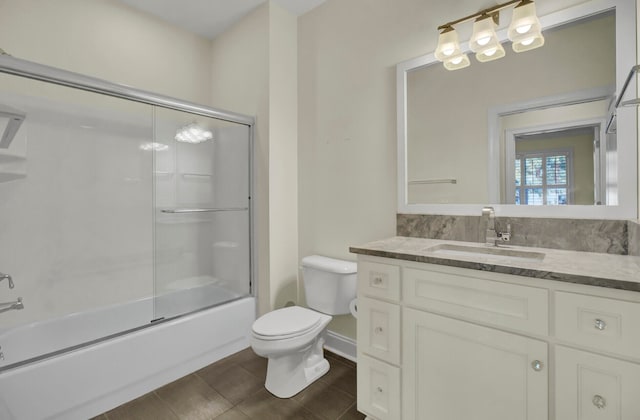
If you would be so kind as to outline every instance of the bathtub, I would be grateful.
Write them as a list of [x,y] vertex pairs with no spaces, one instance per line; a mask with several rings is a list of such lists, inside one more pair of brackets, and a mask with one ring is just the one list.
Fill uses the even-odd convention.
[[[88,313],[77,314],[0,332],[0,343],[4,356],[0,368],[5,367],[0,374],[0,420],[43,419],[88,419],[249,346],[249,332],[255,317],[255,297],[235,297],[224,291],[198,288],[200,298],[207,293],[215,293],[217,298],[233,301],[169,320],[106,339],[95,340],[122,331],[123,323],[129,322],[133,325],[149,313],[149,305],[167,305],[168,310],[179,309],[194,291],[184,291],[154,300],[149,299]],[[68,350],[72,341],[78,343],[80,339],[87,344]],[[47,352],[47,357],[31,359]],[[45,343],[37,343],[44,338]]]

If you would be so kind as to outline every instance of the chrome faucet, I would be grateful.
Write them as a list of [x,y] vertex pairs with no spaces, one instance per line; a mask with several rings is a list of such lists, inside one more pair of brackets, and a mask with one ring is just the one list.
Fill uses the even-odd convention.
[[482,214],[483,226],[486,219],[485,244],[487,246],[498,246],[499,242],[503,241],[505,242],[510,240],[511,232],[511,227],[508,223],[506,232],[498,232],[495,227],[495,212],[493,207],[488,206],[482,208]]
[[496,246],[498,238],[497,233],[495,229],[495,212],[493,207],[487,207],[482,208],[482,213],[483,225],[486,219],[485,244],[488,246]]
[[13,281],[11,275],[3,273],[0,272],[0,281],[5,280],[5,278],[8,282],[10,290],[11,288],[12,290],[15,286]]
[[11,302],[0,303],[0,313],[12,310],[19,310],[24,309],[24,305],[21,297],[18,297],[17,301]]

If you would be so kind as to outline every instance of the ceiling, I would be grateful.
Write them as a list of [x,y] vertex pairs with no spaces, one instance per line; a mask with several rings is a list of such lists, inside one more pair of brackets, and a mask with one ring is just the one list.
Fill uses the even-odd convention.
[[[268,0],[183,0],[179,1],[173,0],[119,0],[124,4],[157,17],[176,26],[210,39],[214,38],[257,7]],[[272,0],[296,15],[301,15],[320,5],[326,0]]]

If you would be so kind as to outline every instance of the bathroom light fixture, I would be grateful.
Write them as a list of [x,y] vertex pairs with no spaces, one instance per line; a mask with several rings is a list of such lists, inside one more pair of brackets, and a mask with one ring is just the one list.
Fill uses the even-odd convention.
[[505,56],[505,51],[499,40],[495,30],[499,22],[499,15],[500,11],[510,6],[517,4],[514,9],[513,18],[508,31],[508,37],[512,42],[512,49],[516,52],[524,52],[544,45],[544,39],[542,35],[540,22],[537,17],[533,0],[512,0],[478,12],[460,19],[449,22],[438,27],[440,33],[437,47],[434,55],[449,70],[456,70],[469,66],[470,62],[465,52],[461,48],[454,25],[474,20],[473,33],[469,41],[469,49],[476,53],[476,59],[480,62],[485,62],[495,60]]
[[544,38],[541,32],[541,25],[536,13],[535,6],[532,0],[522,0],[514,9],[511,23],[508,30],[508,37],[512,42],[512,49],[516,52],[522,52],[537,48],[544,45]]
[[496,13],[492,15],[482,15],[474,22],[473,29],[473,33],[469,42],[471,50],[476,53],[476,59],[481,62],[489,61],[501,58],[505,56],[505,51],[500,42],[495,31],[496,23],[499,15]]
[[437,59],[443,62],[445,67],[450,70],[454,70],[466,67],[470,65],[470,62],[466,54],[461,51],[457,33],[453,27],[448,26],[440,33],[439,38],[438,46],[435,52],[435,55]]
[[175,137],[176,141],[195,144],[210,140],[213,138],[213,132],[204,129],[194,122],[177,130]]

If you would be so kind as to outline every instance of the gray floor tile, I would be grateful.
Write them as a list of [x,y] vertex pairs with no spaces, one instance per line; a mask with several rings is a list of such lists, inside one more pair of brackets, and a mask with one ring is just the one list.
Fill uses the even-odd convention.
[[114,409],[106,413],[108,420],[180,420],[161,399],[154,394],[150,393],[128,403]]
[[365,415],[357,411],[357,405],[355,402],[347,411],[347,412],[341,415],[338,419],[339,420],[363,420],[367,417]]
[[292,398],[299,403],[305,408],[319,417],[326,420],[335,420],[347,410],[355,401],[355,396],[349,395],[322,381],[317,381]]
[[212,388],[197,375],[190,375],[165,386],[155,391],[158,396],[163,400],[180,419],[189,420],[208,420],[232,408],[233,404],[228,401],[220,394]]
[[207,419],[224,420],[362,420],[365,416],[356,411],[356,364],[329,352],[324,352],[331,366],[330,371],[316,382],[291,399],[278,399],[263,388],[266,375],[267,359],[258,356],[249,348],[228,357],[146,395],[91,420],[203,420]]
[[319,379],[321,381],[345,392],[354,397],[356,396],[357,380],[356,369],[345,364],[338,360],[331,358],[327,358],[330,364],[330,368],[329,372]]
[[251,418],[246,415],[236,408],[234,408],[214,418],[214,420],[251,420]]
[[237,408],[254,420],[317,420],[322,418],[316,416],[307,410],[293,399],[281,399],[274,396],[264,389],[258,392],[238,405]]
[[258,378],[247,371],[237,364],[232,364],[221,370],[212,369],[199,371],[198,374],[205,382],[233,404],[237,404],[264,387],[264,380]]

